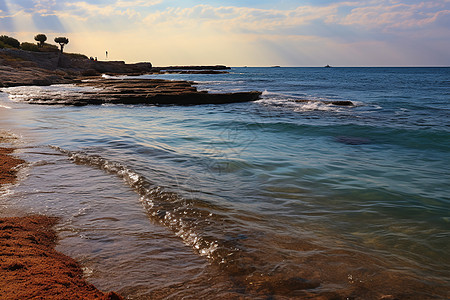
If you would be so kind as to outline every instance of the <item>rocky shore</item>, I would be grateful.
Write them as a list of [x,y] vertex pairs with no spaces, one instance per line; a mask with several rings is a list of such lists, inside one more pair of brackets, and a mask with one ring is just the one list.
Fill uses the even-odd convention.
[[[103,79],[100,74],[120,75],[165,74],[169,73],[188,74],[216,74],[227,73],[230,68],[222,65],[208,66],[180,66],[154,67],[148,62],[132,64],[127,64],[122,61],[96,61],[79,54],[64,54],[52,52],[33,52],[11,49],[0,49],[0,87],[26,86],[30,85],[45,86],[56,84],[73,84],[79,87],[88,88],[66,95],[45,93],[33,96],[23,100],[31,104],[56,105],[72,105],[81,106],[85,105],[114,104],[180,105],[219,104],[254,101],[260,99],[262,93],[258,91],[231,93],[209,93],[197,90],[194,82],[184,81],[173,81],[153,79]],[[292,100],[296,102],[321,102],[328,105],[346,106],[350,107],[355,105],[350,101]]]
[[41,86],[64,83],[74,83],[79,82],[87,76],[99,76],[104,73],[111,74],[115,74],[138,75],[152,72],[152,63],[146,63],[127,64],[122,61],[94,61],[81,54],[64,54],[57,52],[35,52],[13,49],[0,49],[0,87],[5,87],[29,85],[37,85]]
[[[206,92],[198,91],[193,82],[181,81],[124,79],[103,79],[100,74],[119,75],[138,75],[152,73],[221,73],[228,68],[221,66],[177,67],[153,68],[151,63],[128,64],[118,61],[101,62],[92,60],[82,55],[51,52],[33,52],[11,49],[0,49],[0,87],[31,86],[46,86],[56,84],[72,84],[79,87],[79,91],[68,95],[57,94],[36,96],[25,101],[36,104],[48,104],[81,105],[111,103],[132,104],[173,105],[216,104],[249,101],[253,101],[259,98],[261,93],[256,91],[240,93],[212,94]],[[57,241],[56,233],[52,228],[59,219],[53,217],[38,215],[31,215],[23,217],[0,217],[0,299],[123,299],[114,292],[104,293],[84,280],[81,267],[77,262],[54,249]],[[25,162],[12,156],[13,149],[0,147],[0,187],[14,183],[16,179],[17,167]],[[0,144],[5,140],[0,135]]]
[[192,82],[182,81],[174,81],[151,79],[124,79],[120,80],[116,79],[100,79],[96,78],[88,81],[75,83],[77,89],[63,94],[55,92],[45,92],[29,95],[21,95],[21,101],[31,104],[52,105],[72,105],[77,106],[107,104],[136,104],[159,105],[187,105],[210,104],[219,104],[252,101],[259,99],[261,93],[256,91],[237,93],[227,93],[215,94],[199,91],[195,87]]
[[193,82],[183,81],[173,81],[150,79],[129,79],[123,80],[103,79],[100,74],[119,75],[134,75],[172,73],[197,73],[214,74],[226,72],[228,67],[219,65],[215,66],[175,66],[154,68],[151,63],[143,63],[129,64],[119,61],[95,61],[78,54],[65,54],[50,52],[32,52],[20,50],[0,49],[0,87],[8,87],[30,85],[45,86],[55,84],[74,84],[81,87],[90,87],[95,89],[77,92],[70,95],[44,94],[24,100],[32,104],[87,105],[110,103],[119,104],[183,105],[212,104],[219,104],[254,101],[260,98],[261,92],[256,91],[218,94],[198,91]]
[[[22,217],[14,217],[0,218],[0,298],[13,300],[26,299],[84,299],[119,300],[123,298],[113,292],[103,293],[83,279],[83,273],[80,265],[70,257],[58,252],[54,248],[56,244],[56,234],[52,227],[57,223],[57,218],[37,215]],[[0,147],[0,186],[13,183],[16,179],[16,167],[23,163],[23,160],[11,156],[13,149]],[[3,139],[0,135],[0,144]]]

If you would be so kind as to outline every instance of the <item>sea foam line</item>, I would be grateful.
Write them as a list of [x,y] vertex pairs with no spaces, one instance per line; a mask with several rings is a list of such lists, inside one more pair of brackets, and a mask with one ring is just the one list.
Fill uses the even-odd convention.
[[55,146],[50,147],[68,156],[70,160],[76,164],[87,165],[117,176],[123,179],[140,196],[140,200],[151,219],[170,229],[174,234],[182,239],[184,243],[193,248],[200,256],[204,256],[214,263],[225,264],[239,252],[239,248],[236,244],[230,245],[219,237],[214,235],[202,229],[206,228],[215,228],[214,232],[223,232],[221,225],[223,222],[223,217],[219,215],[203,209],[197,206],[195,200],[191,200],[185,199],[176,193],[167,191],[163,187],[155,186],[147,179],[133,170],[122,164],[117,162],[112,162],[98,155],[90,155],[86,153],[66,150]]

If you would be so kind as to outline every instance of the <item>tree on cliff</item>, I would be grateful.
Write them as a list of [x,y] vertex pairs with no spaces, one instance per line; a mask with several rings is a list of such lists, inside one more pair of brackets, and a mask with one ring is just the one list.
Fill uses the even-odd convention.
[[44,34],[39,34],[35,36],[34,39],[39,42],[38,46],[42,48],[44,44],[47,39],[46,35]]
[[57,37],[53,40],[60,45],[61,49],[61,53],[63,53],[63,49],[65,45],[69,43],[69,42],[68,38],[64,37]]

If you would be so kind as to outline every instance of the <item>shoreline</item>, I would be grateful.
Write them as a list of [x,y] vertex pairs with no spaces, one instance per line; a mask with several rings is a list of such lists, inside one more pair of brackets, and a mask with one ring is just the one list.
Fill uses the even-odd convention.
[[[423,280],[428,283],[429,286],[421,286],[420,281],[417,277],[411,278],[404,276],[401,272],[396,275],[394,272],[393,277],[387,276],[392,273],[387,272],[380,275],[378,269],[374,269],[378,272],[370,272],[370,276],[364,273],[364,268],[362,271],[357,273],[366,276],[356,276],[355,274],[348,272],[352,275],[349,279],[346,272],[342,274],[341,278],[348,279],[349,281],[348,283],[351,293],[345,294],[341,294],[342,297],[349,295],[357,295],[376,296],[379,298],[372,298],[375,299],[393,299],[398,297],[399,299],[403,298],[412,297],[415,295],[419,295],[422,290],[424,294],[420,294],[426,299],[427,299],[424,295],[429,291],[431,293],[426,295],[434,295],[433,291],[429,289],[433,286],[432,280],[430,278],[424,277]],[[247,281],[241,286],[246,286],[245,283],[247,283],[251,290],[257,293],[262,291],[262,286],[269,286],[270,292],[266,292],[269,294],[274,294],[272,286],[276,288],[283,287],[277,279],[278,278],[271,277],[267,277],[267,282],[264,282],[261,278],[257,277],[254,281]],[[354,266],[359,266],[366,267],[365,264],[372,266],[377,266],[376,261],[371,259],[366,259],[370,256],[357,256],[350,261],[354,262]],[[322,266],[326,266],[326,261],[331,261],[330,265],[336,262],[331,260],[328,256],[317,256],[316,259],[317,262],[322,262],[317,264],[316,270],[322,270]],[[365,140],[351,141],[345,140],[345,136],[340,136],[335,139],[340,143],[343,143],[349,145],[359,145],[359,143],[365,143]],[[300,277],[299,280],[288,281],[286,286],[290,287],[290,284],[294,285],[294,289],[298,283],[304,284]],[[238,274],[233,274],[229,275],[234,279],[239,278],[244,278]],[[249,269],[259,265],[251,263],[248,263]],[[255,281],[262,284],[258,285],[258,290],[251,287],[255,286]],[[343,260],[342,261],[338,258],[337,262],[343,262],[347,264],[344,266],[347,266],[349,261]],[[296,245],[293,243],[289,243],[291,244],[286,244],[286,247],[290,247]],[[105,289],[116,289],[116,287],[108,287]],[[108,276],[105,280],[109,281],[112,279]],[[400,286],[400,292],[394,287]],[[376,291],[380,291],[383,293],[379,293],[374,295]],[[345,268],[343,265],[342,268],[336,270],[344,270]],[[280,245],[280,249],[283,249],[284,245]],[[402,280],[393,280],[396,278],[400,278]],[[390,270],[387,266],[383,269]],[[259,249],[257,246],[251,249]],[[304,276],[304,278],[310,278],[310,276]],[[264,242],[261,244],[265,244],[269,245],[270,244]],[[325,272],[321,274],[328,276]],[[20,118],[15,118],[16,120],[20,120]],[[71,256],[76,257],[75,255],[70,254]],[[365,270],[373,270],[369,268]],[[338,273],[333,271],[330,273]],[[411,295],[407,293],[411,291]],[[348,253],[355,253],[353,252],[345,252]],[[372,282],[366,283],[369,282],[367,278]],[[229,127],[223,126],[227,129]],[[267,260],[260,260],[265,262]],[[45,172],[40,174],[46,174]],[[327,267],[325,270],[329,270]],[[375,277],[378,280],[374,280]],[[127,292],[122,292],[125,294]],[[435,284],[438,286],[438,283]],[[265,289],[263,292],[265,293]]]
[[[22,217],[0,217],[0,267],[1,271],[0,282],[0,297],[6,299],[28,299],[36,297],[44,297],[48,299],[88,299],[117,300],[123,298],[114,292],[104,293],[88,282],[83,277],[83,272],[80,264],[73,259],[55,250],[57,242],[57,236],[53,226],[58,222],[58,218],[40,215],[30,215]],[[17,177],[17,168],[26,161],[12,156],[14,148],[0,147],[0,186],[16,183]],[[0,136],[0,145],[4,142],[5,138]]]
[[193,82],[179,80],[174,81],[155,79],[134,79],[110,80],[102,78],[101,74],[114,75],[132,75],[176,73],[183,74],[222,74],[227,67],[223,66],[176,66],[160,68],[155,68],[149,63],[126,64],[119,61],[92,61],[79,55],[54,53],[36,53],[20,50],[0,50],[0,87],[35,86],[48,86],[56,84],[73,84],[79,87],[90,87],[90,90],[75,94],[68,97],[56,94],[42,96],[27,102],[33,104],[56,105],[54,104],[82,106],[84,105],[117,104],[178,105],[220,104],[257,101],[263,93],[259,91],[231,92],[227,93],[211,93],[204,91],[198,91]]

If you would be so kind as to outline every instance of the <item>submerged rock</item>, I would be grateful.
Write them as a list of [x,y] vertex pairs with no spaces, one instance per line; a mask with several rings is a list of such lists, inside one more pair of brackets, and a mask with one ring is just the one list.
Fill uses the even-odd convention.
[[337,142],[350,145],[358,145],[367,144],[371,143],[370,139],[365,138],[361,137],[340,136],[339,136],[335,138],[336,142]]

